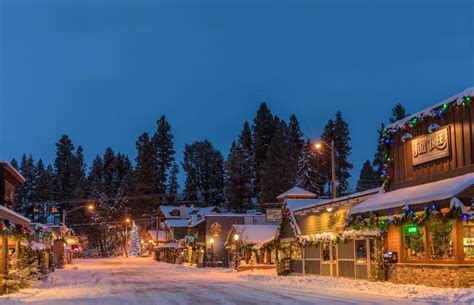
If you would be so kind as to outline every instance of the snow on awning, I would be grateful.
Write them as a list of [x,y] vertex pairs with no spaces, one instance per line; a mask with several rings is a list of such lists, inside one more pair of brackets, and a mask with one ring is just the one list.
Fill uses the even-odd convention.
[[350,214],[362,213],[370,211],[375,211],[401,207],[405,205],[413,205],[453,198],[470,187],[474,185],[474,173],[467,174],[443,180],[416,186],[404,188],[384,193],[379,193],[369,198],[360,204],[354,207],[350,210]]
[[174,243],[169,243],[161,245],[155,248],[160,249],[173,248],[178,249],[178,243],[176,243],[172,242]]
[[265,242],[271,238],[275,238],[277,231],[278,225],[233,225],[231,230],[229,232],[228,240],[232,240],[234,234],[239,234],[239,240],[245,244],[257,244],[263,242]]

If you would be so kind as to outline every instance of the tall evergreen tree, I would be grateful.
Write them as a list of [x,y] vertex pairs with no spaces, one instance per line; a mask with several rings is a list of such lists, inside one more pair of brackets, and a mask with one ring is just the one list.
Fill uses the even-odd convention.
[[103,189],[105,196],[109,197],[113,195],[116,191],[118,187],[116,179],[116,157],[114,152],[111,147],[107,147],[104,153],[103,160]]
[[144,214],[150,214],[155,207],[157,201],[153,197],[156,184],[156,158],[154,145],[148,134],[146,132],[141,135],[136,143],[137,155],[134,176],[134,195],[140,199],[134,199],[131,204],[133,216],[141,216]]
[[53,194],[53,181],[54,177],[52,165],[49,165],[45,168],[43,161],[40,158],[36,166],[37,177],[36,184],[34,199],[39,204],[52,200]]
[[299,162],[299,167],[297,175],[297,185],[302,188],[309,191],[321,196],[324,194],[324,190],[325,180],[321,171],[322,155],[315,151],[312,141],[308,139],[305,143],[303,147]]
[[292,185],[295,185],[297,179],[300,159],[304,143],[303,134],[301,130],[297,118],[293,113],[290,117],[288,126],[289,154],[290,159],[291,175],[290,179]]
[[392,115],[389,119],[390,122],[393,123],[397,121],[405,118],[409,115],[406,110],[401,103],[397,103],[392,109]]
[[[60,201],[64,201],[73,198],[75,185],[74,186],[72,164],[74,157],[74,150],[75,148],[71,140],[67,135],[63,135],[56,144],[56,157],[54,162],[55,178],[55,182],[54,199]],[[68,209],[71,207],[70,203],[63,204],[59,206],[64,209]]]
[[374,177],[377,177],[380,182],[380,177],[382,173],[383,167],[383,155],[385,154],[386,150],[386,145],[384,145],[383,140],[383,136],[384,130],[385,128],[384,123],[382,123],[380,129],[377,130],[378,136],[378,140],[376,150],[376,154],[375,152],[373,163],[372,162],[374,169]]
[[222,155],[209,141],[205,140],[185,145],[183,162],[182,166],[186,174],[185,192],[188,199],[204,201],[204,204],[209,205],[222,204],[224,200],[223,192],[224,182],[223,159]]
[[169,195],[168,199],[168,203],[173,204],[177,202],[178,197],[179,185],[177,176],[179,172],[179,168],[177,163],[173,161],[173,164],[170,170],[167,188],[167,192]]
[[[340,111],[339,110],[336,114],[335,120],[330,119],[325,127],[322,138],[325,143],[330,144],[333,139],[334,141],[336,175],[336,184],[337,182],[336,194],[339,196],[349,189],[349,184],[348,180],[350,177],[350,170],[353,166],[348,159],[351,153],[351,148],[349,144],[350,140],[350,137],[348,125],[344,120]],[[324,168],[327,173],[327,181],[330,183],[332,179],[331,166],[331,158],[329,149],[325,149],[325,157]]]
[[14,158],[13,158],[10,163],[11,166],[17,170],[19,169],[18,163],[16,159]]
[[253,203],[253,183],[254,179],[253,166],[253,150],[251,130],[248,122],[245,122],[237,143],[233,143],[229,153],[229,155],[225,163],[226,185],[225,189],[226,201],[231,209],[241,211],[252,207]]
[[359,180],[356,189],[359,192],[375,188],[380,186],[380,184],[379,180],[381,180],[376,177],[376,174],[373,169],[369,160],[367,160],[363,165],[359,176]]
[[254,119],[252,128],[253,132],[254,156],[255,187],[254,193],[256,194],[258,203],[262,204],[261,185],[261,173],[263,164],[267,158],[267,152],[269,148],[276,126],[274,118],[270,111],[265,102],[260,105],[260,106]]
[[261,178],[261,199],[263,203],[268,202],[274,202],[277,196],[293,186],[291,180],[293,173],[293,166],[291,163],[290,149],[291,145],[289,139],[288,132],[288,128],[285,122],[280,120],[276,116],[275,121],[277,126],[271,142],[267,152],[267,157],[265,161],[262,165]]
[[15,196],[15,207],[18,212],[28,218],[32,218],[34,214],[35,204],[35,189],[37,181],[36,168],[33,159],[31,155],[27,157],[25,154],[23,154],[19,170],[21,174],[26,180],[17,190]]
[[91,196],[95,193],[104,193],[103,176],[104,178],[104,165],[101,157],[97,155],[95,159],[93,160],[91,169],[90,169],[88,177],[89,191],[90,191],[89,196]]
[[157,128],[156,132],[153,137],[153,143],[155,148],[156,158],[156,181],[155,192],[159,194],[164,194],[167,190],[167,184],[168,174],[170,170],[173,165],[175,152],[173,146],[173,136],[171,130],[171,126],[163,114],[157,122]]

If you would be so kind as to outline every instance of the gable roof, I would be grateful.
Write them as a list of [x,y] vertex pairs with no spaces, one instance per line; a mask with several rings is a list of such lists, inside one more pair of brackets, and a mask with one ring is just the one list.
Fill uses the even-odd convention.
[[276,236],[278,225],[274,224],[266,225],[260,225],[233,225],[231,229],[228,234],[227,240],[229,241],[233,239],[234,234],[239,234],[239,240],[245,244],[256,244],[268,241]]
[[294,197],[309,198],[313,198],[317,197],[317,195],[313,193],[296,186],[292,188],[281,194],[277,196],[277,199],[283,199],[289,197]]
[[352,204],[357,203],[364,200],[364,197],[371,196],[380,192],[383,189],[381,187],[368,190],[347,195],[339,197],[333,199],[317,200],[312,200],[310,204],[301,206],[294,209],[294,212],[310,209],[317,207],[329,205],[334,204]]

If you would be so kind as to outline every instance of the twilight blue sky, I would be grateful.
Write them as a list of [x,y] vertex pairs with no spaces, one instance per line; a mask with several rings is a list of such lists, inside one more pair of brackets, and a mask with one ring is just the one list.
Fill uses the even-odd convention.
[[135,159],[135,141],[143,131],[153,132],[157,117],[165,113],[172,125],[179,160],[184,144],[207,138],[226,155],[232,141],[240,131],[244,120],[252,120],[259,104],[266,100],[274,114],[287,119],[293,112],[297,115],[306,137],[318,138],[326,121],[340,109],[350,125],[353,151],[351,158],[354,168],[351,188],[355,186],[362,162],[372,159],[376,144],[376,129],[389,116],[391,107],[401,101],[412,113],[474,85],[474,1],[393,1],[380,4],[376,1],[253,1],[38,1],[0,0],[0,159],[19,158],[23,152],[52,163],[54,157],[54,144],[62,134],[68,134],[76,145],[83,145],[88,164],[108,146]]

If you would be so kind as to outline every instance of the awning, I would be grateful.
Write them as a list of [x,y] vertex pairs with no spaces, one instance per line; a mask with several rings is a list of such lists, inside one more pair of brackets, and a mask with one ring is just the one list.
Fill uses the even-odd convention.
[[384,193],[379,193],[374,195],[350,210],[350,214],[362,213],[370,211],[377,211],[400,207],[413,205],[448,199],[456,196],[474,185],[474,173],[471,173],[430,183],[400,189]]
[[168,243],[166,244],[161,245],[157,247],[156,248],[156,249],[160,249],[173,248],[178,249],[178,243]]
[[16,224],[22,225],[23,226],[28,227],[30,223],[29,219],[13,211],[4,206],[0,205],[0,217],[13,221]]

